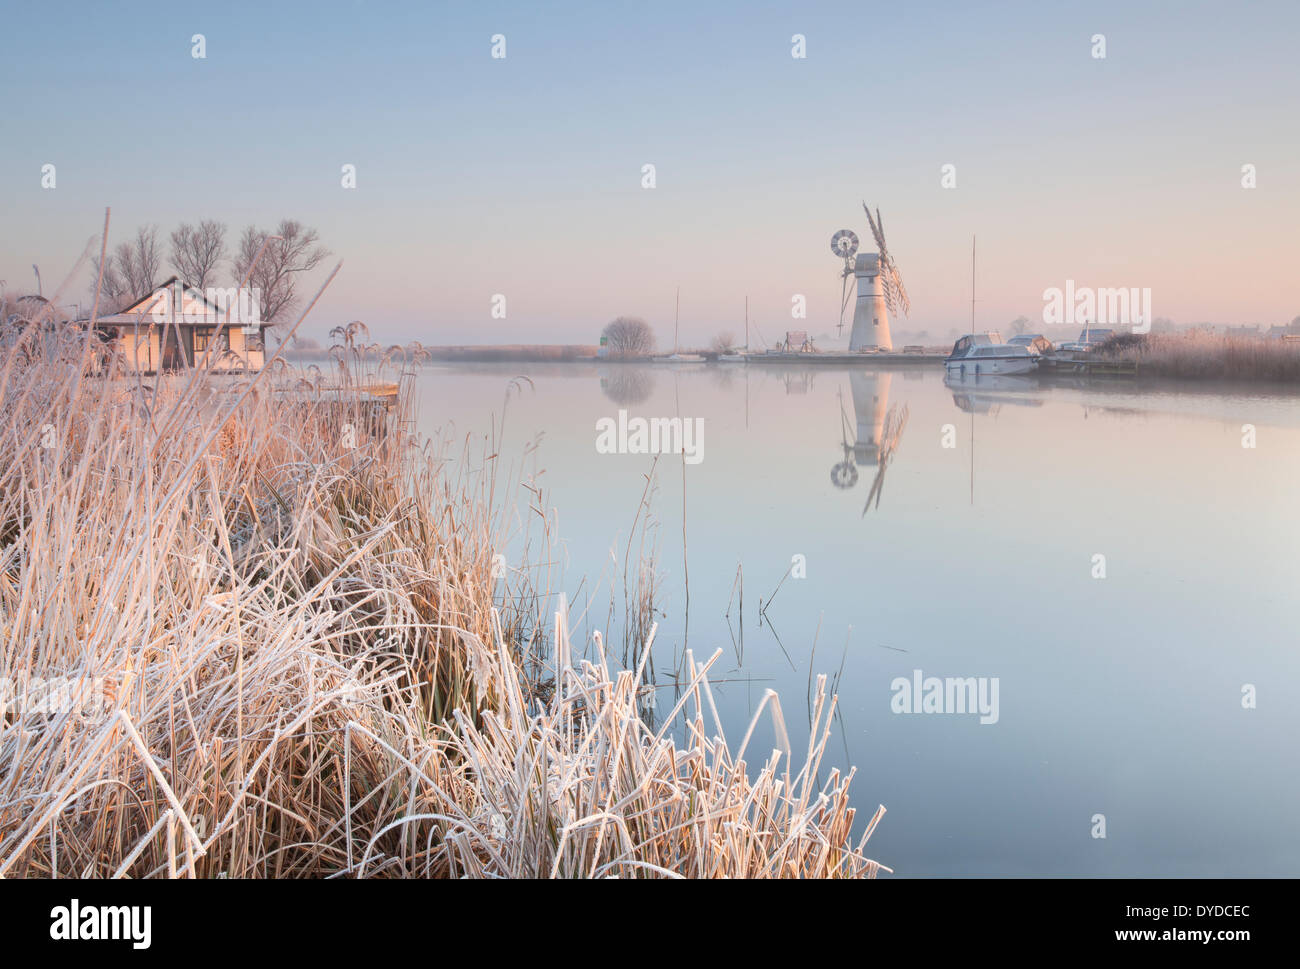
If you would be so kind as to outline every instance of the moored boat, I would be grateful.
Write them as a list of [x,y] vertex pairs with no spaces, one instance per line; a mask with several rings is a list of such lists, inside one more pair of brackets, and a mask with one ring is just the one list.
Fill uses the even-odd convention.
[[1034,371],[1039,365],[1040,355],[1026,346],[1005,344],[998,333],[989,332],[982,334],[969,334],[958,339],[945,361],[947,372],[962,375],[1001,375],[1022,374]]

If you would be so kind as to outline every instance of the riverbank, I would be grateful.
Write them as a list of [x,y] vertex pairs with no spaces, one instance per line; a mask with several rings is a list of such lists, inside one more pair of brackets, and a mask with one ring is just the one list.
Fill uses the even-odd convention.
[[[0,779],[0,875],[7,877],[602,877],[871,877],[880,869],[863,851],[882,810],[863,826],[848,805],[849,774],[818,774],[836,702],[818,691],[806,766],[783,750],[748,768],[745,748],[719,739],[708,690],[712,658],[686,658],[682,680],[657,727],[644,715],[649,687],[641,678],[653,640],[652,629],[627,671],[605,656],[602,643],[576,644],[549,605],[548,548],[514,563],[497,558],[513,537],[500,498],[517,488],[487,449],[449,476],[440,449],[411,438],[412,376],[358,353],[328,379],[331,395],[306,394],[315,377],[276,367],[239,382],[196,373],[142,380],[114,372],[92,379],[97,364],[75,330],[37,347],[29,329],[7,334],[0,360],[0,399],[9,432],[0,444]],[[386,421],[377,423],[363,384],[397,383]],[[784,736],[779,702],[769,692],[756,712]]]
[[[544,344],[536,345],[511,344],[493,345],[461,345],[425,346],[413,344],[405,349],[408,355],[418,353],[421,359],[442,361],[481,362],[560,362],[594,360],[598,358],[598,347],[594,345]],[[322,347],[292,347],[286,351],[291,360],[320,361],[330,359],[330,350]]]
[[1135,364],[1141,376],[1203,381],[1252,381],[1278,383],[1300,382],[1300,340],[1275,340],[1217,335],[1199,331],[1182,333],[1119,335],[1100,346],[1092,353],[1103,360]]
[[[1169,334],[1121,335],[1091,351],[1083,360],[1096,362],[1104,369],[1124,369],[1143,378],[1168,378],[1187,381],[1222,381],[1276,383],[1300,383],[1300,340],[1269,340],[1215,335],[1197,331]],[[700,360],[676,361],[663,357],[599,357],[599,348],[593,345],[516,345],[449,346],[419,347],[420,360],[469,363],[517,362],[522,363],[594,363],[622,366],[770,366],[775,367],[810,366],[930,367],[942,365],[948,352],[940,347],[910,348],[905,351],[858,353],[843,351],[738,354],[730,360],[718,360],[719,354],[708,350],[688,351]],[[329,350],[293,350],[288,353],[289,359],[306,363],[331,359]]]

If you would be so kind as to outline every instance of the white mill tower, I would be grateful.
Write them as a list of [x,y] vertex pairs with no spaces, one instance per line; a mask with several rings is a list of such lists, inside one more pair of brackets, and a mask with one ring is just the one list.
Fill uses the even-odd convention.
[[849,345],[851,351],[870,349],[892,350],[892,344],[888,312],[878,253],[858,253],[852,271],[857,283],[857,294]]
[[878,211],[875,218],[863,202],[878,252],[858,253],[858,237],[850,230],[839,230],[832,239],[832,250],[844,259],[841,318],[840,325],[842,330],[844,310],[847,306],[847,284],[850,276],[856,279],[857,296],[849,344],[849,351],[878,350],[893,350],[889,316],[900,308],[905,316],[910,311],[910,303],[900,276],[887,248]]

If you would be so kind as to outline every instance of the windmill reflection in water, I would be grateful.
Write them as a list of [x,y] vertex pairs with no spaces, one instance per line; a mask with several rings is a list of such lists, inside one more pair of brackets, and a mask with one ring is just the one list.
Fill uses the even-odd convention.
[[863,510],[863,517],[873,504],[878,508],[883,488],[885,473],[892,460],[908,419],[907,405],[889,405],[889,392],[892,374],[862,372],[850,374],[850,385],[854,408],[854,421],[850,422],[845,408],[842,390],[839,394],[843,458],[831,468],[831,480],[836,489],[847,490],[853,488],[859,480],[859,467],[875,467],[875,472]]

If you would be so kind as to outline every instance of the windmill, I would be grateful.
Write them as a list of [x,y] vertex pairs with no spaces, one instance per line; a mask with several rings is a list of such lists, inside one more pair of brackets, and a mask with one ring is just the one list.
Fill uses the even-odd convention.
[[858,239],[850,230],[842,230],[832,238],[832,250],[845,259],[844,286],[842,293],[841,326],[847,302],[847,281],[850,274],[857,279],[857,298],[849,347],[851,351],[893,349],[888,317],[901,311],[906,316],[910,310],[910,302],[898,271],[884,239],[882,223],[878,210],[874,216],[864,201],[863,206],[877,246],[877,253],[856,253]]

